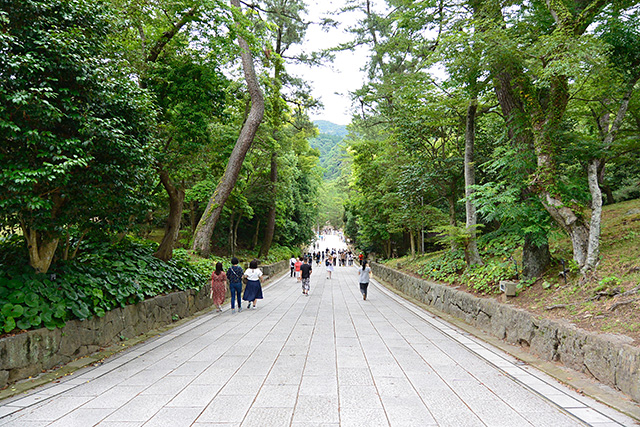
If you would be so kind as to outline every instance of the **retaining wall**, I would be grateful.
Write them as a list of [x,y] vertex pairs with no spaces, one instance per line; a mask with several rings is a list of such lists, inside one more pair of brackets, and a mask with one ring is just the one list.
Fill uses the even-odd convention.
[[539,318],[529,312],[499,302],[493,299],[479,298],[465,292],[412,276],[376,263],[371,263],[374,275],[404,293],[466,322],[510,343],[528,348],[530,352],[543,359],[559,362],[568,367],[589,374],[601,382],[618,389],[633,398],[636,402],[640,402],[640,348],[630,345],[633,339],[623,336],[591,333],[566,322]]
[[[37,329],[0,339],[0,389],[8,384],[39,374],[43,371],[65,364],[75,359],[92,353],[123,340],[132,338],[171,323],[175,315],[181,318],[188,317],[212,305],[210,297],[210,285],[208,284],[199,291],[189,290],[154,297],[133,305],[108,311],[103,318],[94,317],[84,320],[69,320],[64,327],[51,331],[45,328]],[[288,267],[287,260],[274,264],[260,267],[265,275],[273,277]]]

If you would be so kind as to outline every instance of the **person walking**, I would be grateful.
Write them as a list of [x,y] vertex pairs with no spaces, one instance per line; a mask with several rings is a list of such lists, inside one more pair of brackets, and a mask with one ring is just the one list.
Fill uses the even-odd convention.
[[247,308],[250,309],[252,305],[255,309],[257,299],[263,299],[262,286],[261,288],[260,278],[263,274],[261,270],[257,268],[258,263],[255,259],[250,262],[249,267],[245,272],[243,276],[247,278],[247,283],[244,291],[243,300],[248,301],[248,305]]
[[326,259],[326,263],[327,277],[329,279],[331,279],[332,273],[334,270],[333,262],[332,257],[331,255],[328,255]]
[[229,285],[230,292],[231,296],[231,309],[234,314],[236,310],[235,307],[236,299],[237,301],[238,312],[242,311],[241,303],[242,285],[242,278],[244,273],[242,268],[238,265],[239,261],[236,257],[231,257],[231,266],[228,270],[226,274]]
[[295,276],[297,279],[297,281],[301,281],[300,270],[301,267],[303,263],[302,260],[303,259],[302,256],[297,260],[296,261],[294,266],[295,270]]
[[310,289],[310,276],[312,272],[312,266],[310,261],[306,257],[301,267],[301,271],[302,293],[307,296]]
[[217,262],[214,270],[211,276],[211,288],[210,295],[213,302],[217,309],[217,312],[221,312],[222,308],[221,306],[224,300],[226,293],[226,288],[227,276],[223,269],[222,262]]
[[295,268],[296,258],[292,255],[289,261],[290,263],[290,277],[294,277],[295,272]]
[[367,261],[363,259],[361,268],[358,270],[360,290],[363,296],[363,300],[366,300],[367,294],[367,290],[370,279],[371,268],[367,265]]

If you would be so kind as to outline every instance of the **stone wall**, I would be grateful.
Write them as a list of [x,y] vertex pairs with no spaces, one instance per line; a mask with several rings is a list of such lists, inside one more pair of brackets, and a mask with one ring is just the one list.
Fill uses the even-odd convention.
[[[173,322],[174,316],[181,318],[190,316],[211,306],[210,285],[206,285],[200,291],[188,290],[155,297],[136,304],[108,311],[103,318],[94,317],[84,320],[69,320],[63,328],[51,331],[45,328],[29,331],[13,336],[0,339],[0,389],[8,384],[39,374],[43,371],[65,364],[75,359],[92,353],[123,340],[135,337]],[[261,267],[265,275],[273,277],[287,268],[287,260],[278,263]]]
[[269,277],[273,277],[286,270],[289,271],[289,265],[288,260],[284,260],[270,265],[259,266],[263,273],[265,275]]
[[372,269],[375,276],[404,293],[416,299],[464,321],[510,343],[528,348],[530,352],[544,359],[559,362],[568,367],[589,374],[601,382],[624,392],[636,401],[640,403],[640,348],[630,345],[631,339],[623,336],[591,333],[566,322],[538,318],[533,314],[521,309],[515,308],[492,299],[480,298],[458,290],[411,276],[376,263],[371,263]]

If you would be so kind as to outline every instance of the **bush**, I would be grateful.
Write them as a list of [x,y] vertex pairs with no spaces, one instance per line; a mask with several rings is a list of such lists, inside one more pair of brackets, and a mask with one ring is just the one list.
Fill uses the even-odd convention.
[[447,251],[441,256],[435,258],[427,262],[423,267],[418,270],[418,273],[424,277],[450,284],[455,282],[459,282],[476,291],[485,294],[493,294],[499,291],[498,285],[500,281],[514,278],[517,274],[515,265],[509,261],[485,260],[485,265],[480,265],[467,267],[462,250]]
[[418,273],[423,276],[433,280],[445,282],[450,284],[456,281],[461,273],[467,267],[464,258],[464,252],[460,250],[445,252],[442,256],[434,258],[425,264],[422,268],[418,270]]
[[45,274],[36,274],[21,254],[27,252],[19,245],[24,245],[19,237],[0,242],[0,327],[7,333],[15,329],[29,329],[43,326],[52,329],[64,326],[66,321],[74,318],[85,319],[95,315],[101,317],[111,309],[137,303],[147,298],[179,290],[199,289],[206,284],[210,273],[204,274],[179,257],[166,263],[152,256],[156,245],[127,239],[116,245],[102,241],[87,242],[83,244],[81,254],[71,262],[58,262]]

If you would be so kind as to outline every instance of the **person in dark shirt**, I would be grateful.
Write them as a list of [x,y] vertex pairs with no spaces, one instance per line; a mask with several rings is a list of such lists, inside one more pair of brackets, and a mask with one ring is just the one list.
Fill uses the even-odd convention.
[[300,268],[301,273],[302,289],[302,293],[307,296],[310,288],[310,276],[312,272],[312,267],[305,256],[304,262]]
[[235,301],[237,298],[237,304],[239,313],[242,310],[241,305],[242,279],[244,273],[242,268],[238,265],[239,261],[236,257],[232,257],[231,262],[232,266],[227,270],[226,277],[229,283],[229,287],[231,295],[231,305],[232,313],[235,313]]

